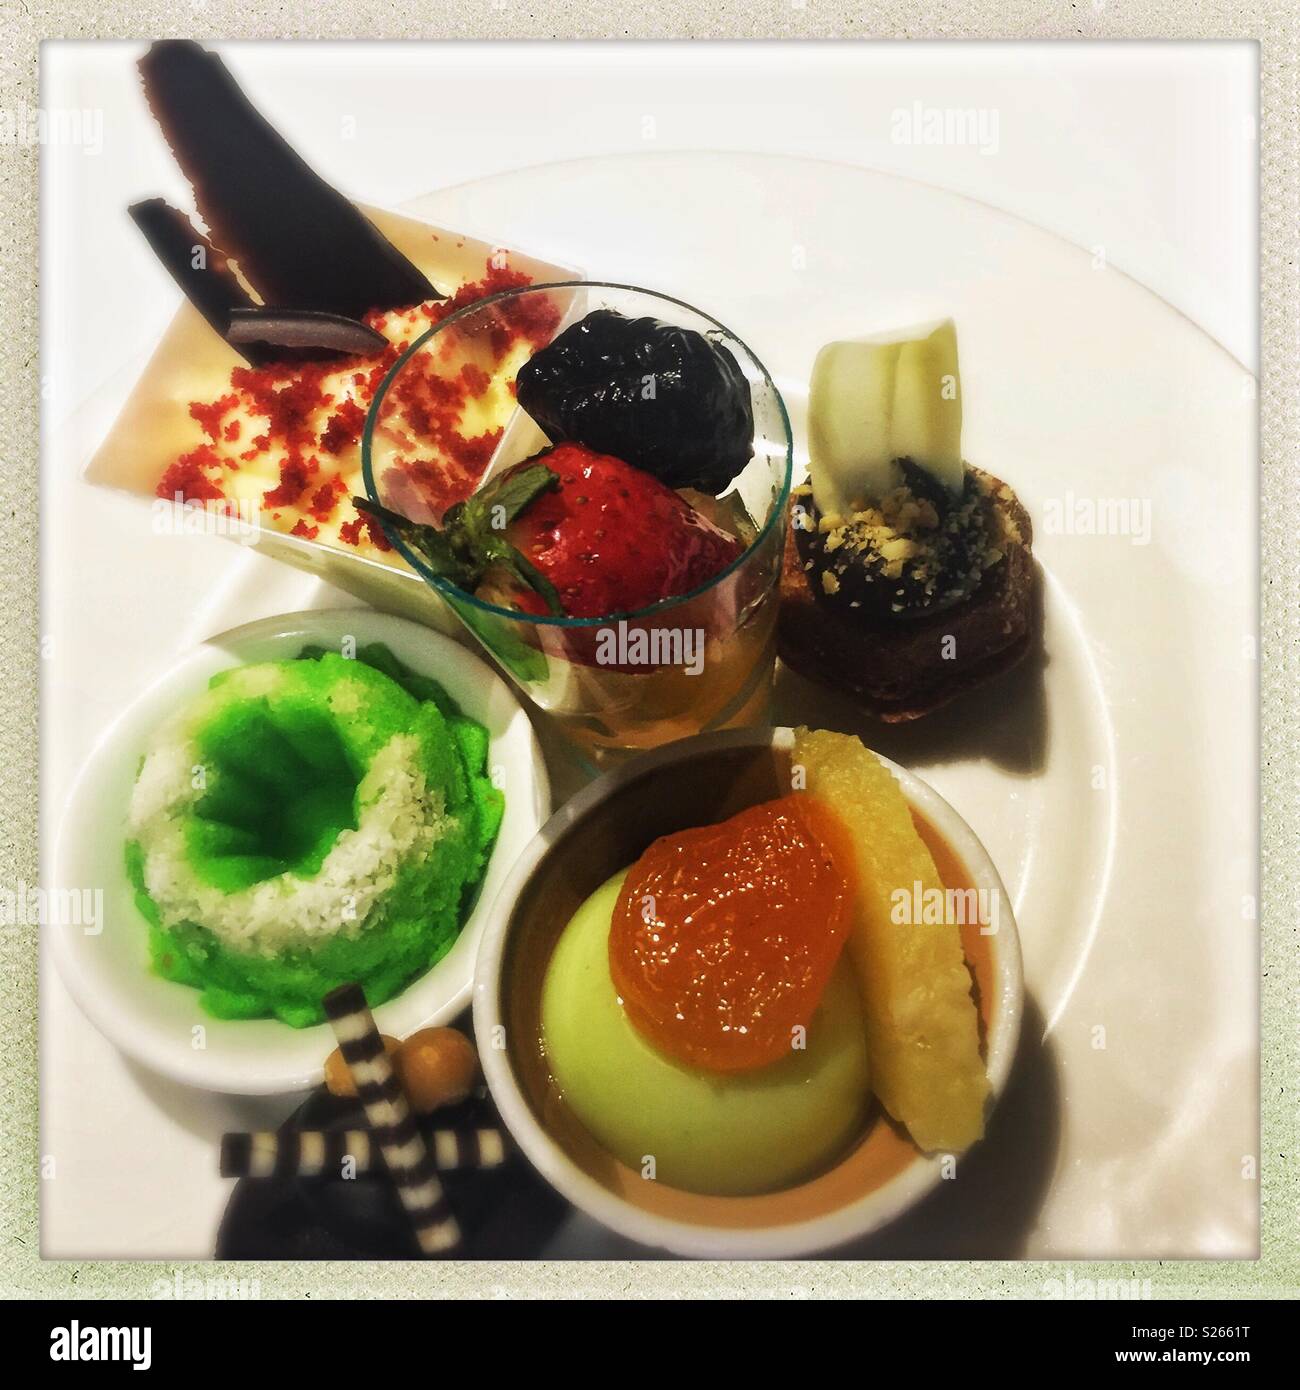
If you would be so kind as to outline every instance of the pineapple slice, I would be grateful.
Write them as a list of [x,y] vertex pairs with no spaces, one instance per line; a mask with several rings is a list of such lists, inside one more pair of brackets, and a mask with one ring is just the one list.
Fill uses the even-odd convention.
[[905,1126],[920,1149],[959,1153],[982,1136],[988,1080],[979,1045],[978,1018],[958,925],[897,924],[891,919],[895,890],[944,888],[931,855],[916,830],[901,789],[886,767],[853,736],[797,728],[792,761],[802,771],[806,789],[836,811],[850,840],[856,904],[848,946],[865,1002],[870,1066],[875,1092],[890,1115]]

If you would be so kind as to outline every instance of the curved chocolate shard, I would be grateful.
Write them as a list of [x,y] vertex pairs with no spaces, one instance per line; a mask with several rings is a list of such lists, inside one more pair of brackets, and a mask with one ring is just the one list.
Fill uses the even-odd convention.
[[202,316],[250,365],[259,366],[278,359],[317,360],[340,356],[375,356],[389,346],[382,334],[355,319],[320,311],[262,307],[255,303],[231,268],[224,253],[197,229],[183,213],[157,198],[134,204],[127,210],[159,259]]
[[194,189],[197,207],[214,240],[230,255],[267,305],[312,310],[359,319],[369,311],[409,305],[444,296],[348,200],[313,172],[247,100],[219,57],[189,40],[155,42],[139,64],[147,100],[180,166]]
[[[185,215],[158,197],[132,205],[127,211],[145,237],[155,254],[190,301],[221,336],[226,337],[232,314],[242,309],[255,308],[254,302],[228,265],[225,255],[196,229]],[[253,366],[267,359],[255,349],[237,348]]]
[[248,348],[279,358],[291,357],[372,356],[384,352],[389,346],[383,335],[358,320],[337,314],[318,311],[254,307],[231,308],[225,334],[227,341],[242,353]]

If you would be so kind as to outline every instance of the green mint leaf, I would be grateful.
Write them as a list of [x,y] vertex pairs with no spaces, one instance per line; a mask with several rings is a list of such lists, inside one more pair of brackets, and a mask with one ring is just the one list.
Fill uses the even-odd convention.
[[499,475],[469,499],[466,505],[466,517],[472,512],[476,523],[499,533],[517,516],[540,495],[558,485],[558,475],[545,465],[538,463]]

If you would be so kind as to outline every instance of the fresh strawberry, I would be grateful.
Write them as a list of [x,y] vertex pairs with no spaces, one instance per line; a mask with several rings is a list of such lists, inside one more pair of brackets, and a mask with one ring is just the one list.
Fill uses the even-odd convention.
[[740,553],[740,543],[705,519],[670,488],[651,475],[610,455],[597,453],[581,445],[566,442],[518,468],[546,467],[558,478],[558,486],[539,495],[508,527],[507,536],[523,556],[556,588],[562,610],[570,616],[591,618],[629,612],[696,589],[728,565]]
[[698,588],[732,562],[742,550],[741,542],[712,524],[671,489],[646,472],[577,444],[563,443],[509,469],[447,514],[441,529],[415,524],[366,502],[357,505],[384,518],[402,539],[419,550],[438,573],[470,592],[484,585],[495,596],[502,592],[522,611],[592,618],[624,614]]

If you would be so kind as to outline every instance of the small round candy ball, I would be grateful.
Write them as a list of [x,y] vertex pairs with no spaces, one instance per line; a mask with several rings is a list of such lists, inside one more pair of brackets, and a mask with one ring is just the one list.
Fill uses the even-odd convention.
[[417,1112],[426,1113],[463,1100],[471,1093],[478,1075],[478,1057],[474,1046],[465,1035],[453,1028],[434,1027],[420,1030],[406,1038],[399,1046],[395,1060],[398,1074],[409,1102]]
[[[349,1068],[340,1050],[336,1048],[327,1058],[324,1068],[324,1078],[326,1087],[330,1094],[342,1098],[354,1098],[357,1093]],[[401,1045],[398,1039],[387,1035],[381,1035],[386,1052],[390,1058],[394,1057]]]

